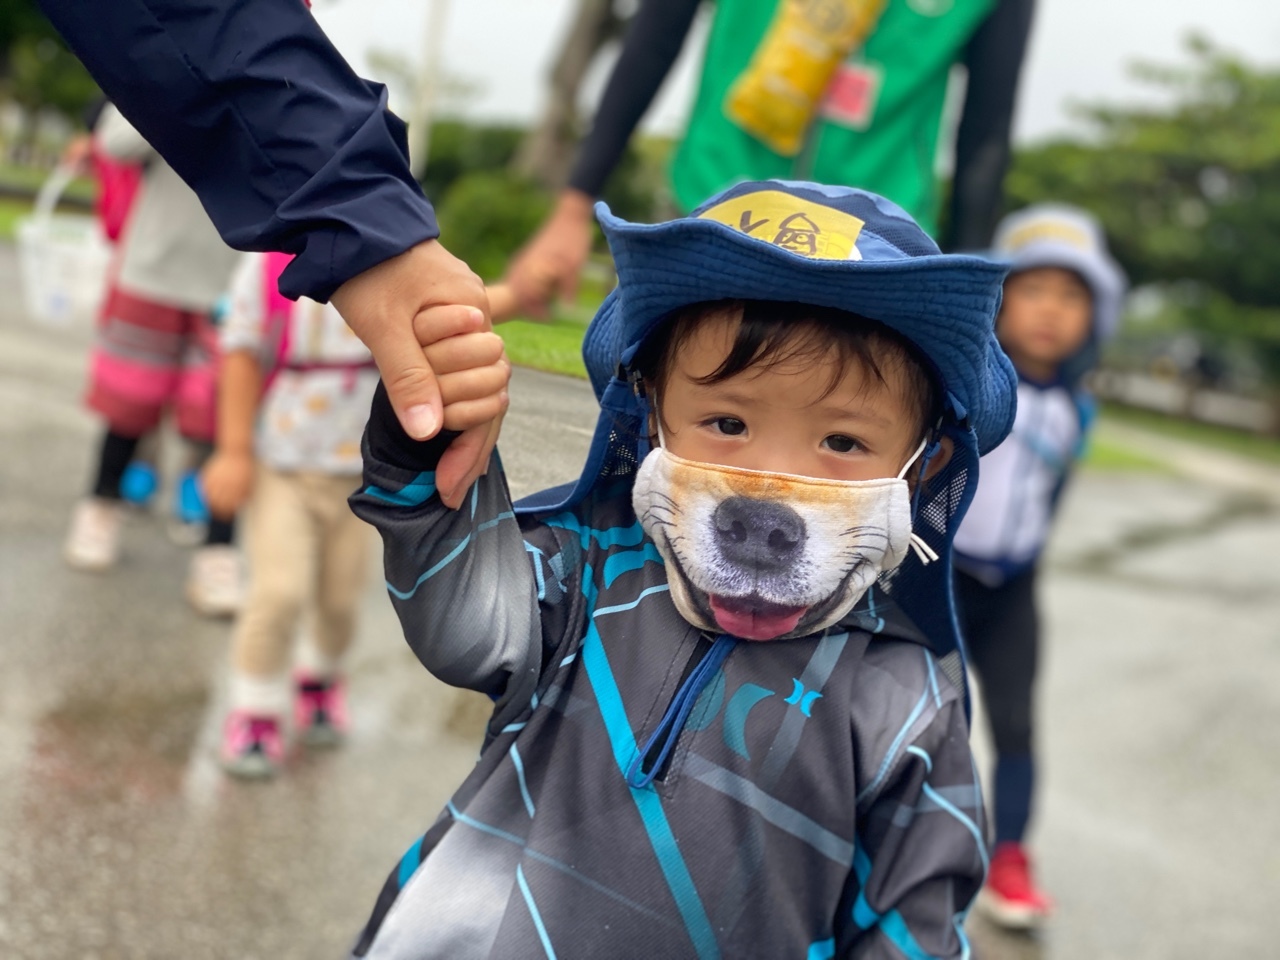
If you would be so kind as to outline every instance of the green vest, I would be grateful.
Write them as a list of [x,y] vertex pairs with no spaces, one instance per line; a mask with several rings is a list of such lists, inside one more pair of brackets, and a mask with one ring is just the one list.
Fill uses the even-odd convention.
[[804,150],[796,157],[782,157],[727,119],[723,107],[729,89],[748,66],[773,17],[779,0],[717,0],[699,88],[686,134],[672,161],[672,181],[677,201],[686,211],[741,179],[796,179],[859,187],[886,196],[909,212],[929,234],[936,234],[939,200],[935,164],[950,67],[960,59],[966,44],[997,0],[889,0],[873,34],[862,48],[850,54],[830,89],[840,88],[836,111],[824,110],[812,121]]

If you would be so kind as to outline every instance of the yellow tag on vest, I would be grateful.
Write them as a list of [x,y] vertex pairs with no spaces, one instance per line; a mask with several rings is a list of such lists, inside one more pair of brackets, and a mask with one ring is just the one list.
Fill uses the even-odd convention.
[[775,189],[741,195],[721,202],[701,213],[698,218],[716,221],[750,236],[809,258],[828,260],[862,260],[862,255],[855,245],[865,221],[846,213]]
[[725,113],[735,124],[782,156],[796,156],[801,150],[809,126],[841,61],[854,49],[864,44],[882,14],[887,0],[780,0],[776,15],[746,70],[730,89],[725,104]]

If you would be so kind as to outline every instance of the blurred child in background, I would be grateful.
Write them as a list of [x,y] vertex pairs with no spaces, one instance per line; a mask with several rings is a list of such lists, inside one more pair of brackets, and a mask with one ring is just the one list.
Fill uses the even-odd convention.
[[981,459],[979,488],[954,540],[957,594],[969,660],[980,680],[997,758],[989,804],[994,813],[995,847],[980,903],[996,923],[1015,928],[1030,928],[1051,913],[1051,900],[1037,887],[1023,842],[1032,807],[1034,787],[1033,694],[1039,643],[1039,619],[1035,588],[1039,562],[1068,474],[1081,452],[1092,409],[1080,381],[1097,361],[1099,345],[1116,331],[1125,284],[1122,272],[1109,255],[1100,226],[1082,210],[1042,204],[1006,217],[996,232],[995,255],[1013,262],[997,321],[997,337],[1019,374],[1017,417],[1011,436]]
[[[309,746],[337,745],[347,726],[342,665],[354,635],[357,611],[367,580],[368,530],[346,504],[362,472],[361,439],[379,376],[366,347],[352,333],[334,307],[303,298],[292,303],[278,292],[278,278],[292,258],[284,254],[247,254],[237,268],[220,334],[223,359],[219,382],[217,446],[201,477],[212,516],[232,516],[247,503],[246,546],[250,569],[248,596],[232,637],[229,709],[224,725],[220,759],[229,774],[260,778],[276,774],[284,758],[285,717],[292,699],[295,735]],[[304,642],[298,645],[296,673],[289,679],[294,639],[305,608],[309,615]],[[515,305],[502,289],[493,290],[493,317],[508,315]]]
[[[123,228],[115,277],[106,297],[92,357],[88,403],[107,422],[90,494],[75,507],[64,553],[69,564],[80,569],[105,570],[117,563],[123,514],[121,482],[143,436],[155,430],[167,409],[172,408],[180,434],[194,443],[201,460],[213,438],[217,344],[209,313],[223,292],[238,255],[223,243],[194,193],[113,106],[106,105],[95,127],[95,146],[105,157],[145,167]],[[207,524],[202,547],[193,555],[186,595],[197,609],[212,616],[233,613],[240,601],[239,559],[232,546],[232,523],[226,521]]]

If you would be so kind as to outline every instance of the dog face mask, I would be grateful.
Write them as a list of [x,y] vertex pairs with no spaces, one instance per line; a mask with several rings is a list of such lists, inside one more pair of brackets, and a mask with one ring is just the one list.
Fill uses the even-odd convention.
[[633,491],[634,512],[666,562],[672,598],[679,612],[695,626],[749,640],[784,639],[812,634],[836,623],[850,611],[882,571],[892,570],[902,561],[913,541],[910,495],[905,473],[924,449],[924,443],[896,478],[842,481],[751,470],[685,460],[658,446],[647,455],[636,475]]

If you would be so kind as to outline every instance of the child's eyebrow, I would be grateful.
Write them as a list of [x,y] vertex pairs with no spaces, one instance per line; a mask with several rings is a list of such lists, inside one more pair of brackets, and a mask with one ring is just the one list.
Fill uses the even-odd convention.
[[690,379],[689,382],[695,392],[706,395],[708,399],[740,406],[748,407],[757,405],[760,401],[759,397],[751,393],[741,392],[731,389],[725,389],[721,384],[706,384]]
[[[827,402],[813,405],[810,409],[816,414],[835,420],[854,421],[887,428],[895,426],[895,421],[872,411],[865,407],[853,407]],[[718,384],[700,384],[690,381],[696,391],[710,395],[708,399],[745,408],[757,407],[764,400],[756,394],[730,389],[724,389]]]
[[870,411],[864,408],[852,408],[836,404],[823,404],[813,407],[814,412],[835,419],[855,420],[884,427],[890,427],[894,425],[894,421],[889,418]]

